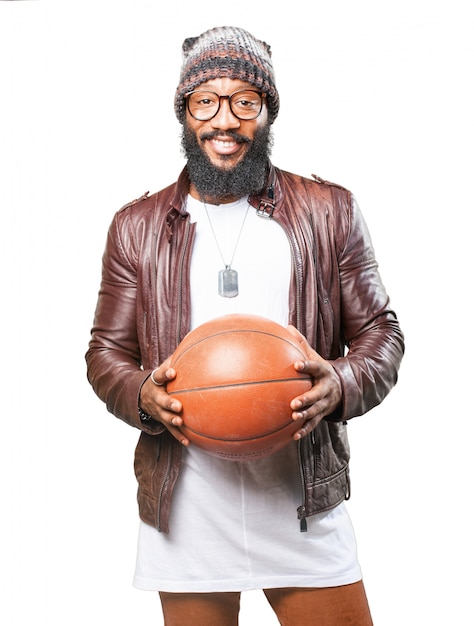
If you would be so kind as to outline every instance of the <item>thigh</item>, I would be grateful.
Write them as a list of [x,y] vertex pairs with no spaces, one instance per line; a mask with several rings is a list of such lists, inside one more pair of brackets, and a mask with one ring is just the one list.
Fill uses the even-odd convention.
[[300,626],[304,624],[308,626],[369,626],[373,625],[363,583],[361,581],[353,584],[335,587],[319,588],[296,588],[270,589],[264,590],[266,596],[277,616],[282,626]]
[[240,592],[222,593],[170,593],[160,592],[160,596],[164,618],[164,626],[237,626],[240,606]]

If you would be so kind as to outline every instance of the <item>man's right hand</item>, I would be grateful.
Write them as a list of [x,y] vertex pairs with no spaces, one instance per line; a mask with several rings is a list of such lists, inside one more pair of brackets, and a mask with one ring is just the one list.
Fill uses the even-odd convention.
[[150,375],[142,386],[140,393],[139,402],[140,408],[154,419],[164,425],[175,438],[182,444],[186,446],[190,444],[189,440],[181,433],[180,426],[184,423],[180,415],[182,408],[181,403],[166,392],[166,383],[176,377],[176,371],[170,367],[171,356],[153,371],[153,380]]

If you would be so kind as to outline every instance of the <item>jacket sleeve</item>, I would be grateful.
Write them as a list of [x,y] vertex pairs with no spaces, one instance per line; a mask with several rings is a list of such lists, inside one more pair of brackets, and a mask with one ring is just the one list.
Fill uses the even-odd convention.
[[382,401],[397,382],[398,372],[404,351],[404,339],[396,315],[390,306],[390,302],[378,271],[378,267],[367,227],[357,204],[352,196],[346,224],[342,230],[345,234],[341,248],[338,253],[341,307],[341,322],[344,342],[348,348],[346,354],[332,362],[341,380],[343,391],[343,405],[335,419],[346,420],[365,413]]
[[102,276],[89,347],[86,357],[88,379],[98,397],[106,404],[108,411],[129,424],[150,433],[162,432],[163,426],[157,422],[141,422],[138,412],[138,400],[141,387],[152,371],[142,369],[139,343],[137,333],[136,305],[138,256],[134,230],[130,227],[127,211],[122,210],[116,214],[109,229],[102,264]]

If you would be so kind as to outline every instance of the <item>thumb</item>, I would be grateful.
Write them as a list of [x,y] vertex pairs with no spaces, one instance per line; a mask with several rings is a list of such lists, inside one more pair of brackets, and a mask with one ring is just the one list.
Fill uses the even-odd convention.
[[305,337],[292,325],[288,325],[287,328],[298,344],[308,359],[309,358],[314,358],[316,353],[310,345]]

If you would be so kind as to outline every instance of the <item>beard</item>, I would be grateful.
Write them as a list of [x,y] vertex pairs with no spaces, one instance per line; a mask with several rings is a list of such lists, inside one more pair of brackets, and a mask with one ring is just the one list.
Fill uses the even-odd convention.
[[[226,131],[225,135],[241,143],[246,143],[249,147],[241,161],[235,167],[226,167],[226,162],[231,158],[223,155],[221,159],[223,166],[219,167],[213,164],[200,146],[195,132],[184,122],[181,141],[182,147],[182,152],[187,159],[187,168],[190,180],[195,187],[201,198],[217,204],[223,201],[232,201],[261,191],[265,183],[268,163],[273,142],[270,124],[256,130],[253,140],[232,130]],[[204,140],[223,135],[221,130],[202,134],[199,139]]]

